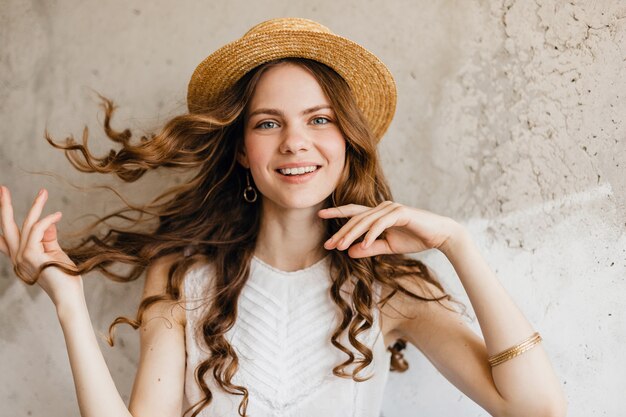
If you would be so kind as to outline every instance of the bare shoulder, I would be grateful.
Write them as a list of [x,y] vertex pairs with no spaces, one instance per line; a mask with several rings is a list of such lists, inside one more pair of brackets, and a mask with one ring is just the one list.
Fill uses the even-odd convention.
[[[146,273],[142,298],[144,299],[148,297],[162,295],[166,294],[168,282],[168,275],[172,264],[182,255],[178,254],[170,254],[157,259],[148,266]],[[176,301],[158,301],[149,307],[150,312],[146,311],[148,318],[165,315],[165,318],[170,318],[175,319],[176,323],[184,327],[186,322],[185,310]]]
[[168,272],[171,266],[178,258],[179,254],[172,254],[160,257],[150,263],[146,271],[146,277],[144,287],[144,297],[147,296],[158,295],[164,293],[167,286]]
[[[185,348],[185,327],[186,323],[185,310],[178,302],[171,300],[160,300],[151,304],[143,312],[140,334],[140,358],[129,404],[129,409],[134,416],[181,415],[182,410],[186,361]],[[154,260],[147,268],[143,292],[143,299],[166,294],[170,267],[182,255],[168,255]]]

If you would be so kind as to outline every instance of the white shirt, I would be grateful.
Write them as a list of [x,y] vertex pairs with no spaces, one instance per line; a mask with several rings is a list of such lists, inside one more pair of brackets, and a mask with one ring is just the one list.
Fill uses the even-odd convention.
[[[358,375],[363,376],[374,375],[368,381],[358,382],[333,375],[332,369],[347,359],[347,355],[331,344],[330,340],[341,314],[328,292],[332,283],[329,272],[329,255],[310,267],[292,272],[281,271],[253,256],[250,267],[250,275],[238,300],[238,316],[234,326],[225,335],[237,353],[240,365],[231,382],[248,388],[249,393],[247,413],[252,417],[379,417],[383,393],[389,371],[390,352],[385,347],[379,320],[379,309],[373,308],[374,322],[372,328],[357,337],[373,351],[373,362]],[[184,409],[204,397],[194,378],[195,367],[208,356],[208,349],[193,336],[196,324],[202,318],[203,308],[192,309],[193,301],[207,294],[203,291],[214,273],[212,266],[206,265],[189,270],[185,279],[185,293],[190,303],[187,307],[186,343],[187,361]],[[225,393],[217,384],[210,371],[205,374],[205,379],[214,396],[211,402],[199,416],[239,417],[238,409],[242,396]],[[351,351],[357,352],[347,341],[347,331],[338,340]],[[380,294],[375,292],[374,299],[378,301]],[[354,363],[345,370],[351,373]]]

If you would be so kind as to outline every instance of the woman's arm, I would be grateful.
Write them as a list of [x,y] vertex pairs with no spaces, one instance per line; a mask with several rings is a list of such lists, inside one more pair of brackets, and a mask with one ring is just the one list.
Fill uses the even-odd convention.
[[[83,417],[126,417],[131,415],[118,392],[103,357],[93,330],[85,301],[82,277],[78,275],[69,275],[56,268],[46,268],[36,282],[48,295],[55,306],[65,339],[80,411]],[[164,302],[155,304],[146,311],[144,326],[142,328],[142,356],[131,403],[134,417],[180,416],[184,376],[184,310],[171,308]],[[42,189],[27,214],[21,229],[15,224],[10,191],[5,187],[0,185],[0,252],[9,258],[19,278],[32,285],[36,272],[42,264],[52,261],[63,263],[69,268],[76,267],[60,246],[57,237],[56,224],[62,216],[58,212],[41,218],[48,191]],[[164,291],[167,278],[164,257],[148,270],[144,295],[151,295]],[[157,325],[164,320],[151,320],[158,317],[170,318],[170,325]]]
[[[56,268],[47,268],[41,273],[36,282],[49,296],[56,308],[59,320],[65,337],[70,363],[74,378],[79,407],[83,417],[126,417],[130,415],[116,388],[103,358],[96,339],[85,302],[82,277],[78,275],[70,275]],[[20,229],[15,222],[10,192],[7,187],[0,186],[0,214],[2,234],[0,238],[0,251],[10,259],[19,278],[30,284],[34,282],[37,270],[45,263],[52,261],[64,264],[69,268],[77,267],[62,249],[57,240],[56,224],[62,216],[59,212],[40,218],[47,198],[47,192],[44,188],[39,192]]]
[[[140,329],[140,359],[128,410],[121,398],[102,355],[93,330],[85,302],[83,296],[79,302],[63,304],[57,308],[66,343],[75,385],[81,417],[114,417],[118,416],[149,417],[177,417],[181,415],[184,384],[185,357],[184,309],[171,302],[161,301],[153,304],[144,312],[143,323]],[[172,257],[163,257],[151,264],[146,273],[143,297],[164,294],[167,283],[167,273]]]
[[[185,309],[173,302],[161,301],[153,304],[145,311],[140,329],[140,358],[137,372],[130,400],[129,408],[134,417],[145,416],[178,417],[182,415],[182,403],[184,392],[186,359],[185,346]],[[169,266],[175,255],[170,255],[159,259],[150,265],[147,271],[143,294],[143,299],[150,296],[164,294],[166,290]]]
[[[489,268],[469,237],[465,235],[467,247],[446,248],[444,253],[451,253],[450,258],[467,292],[478,319],[484,337],[484,341],[469,328],[460,314],[456,312],[453,304],[445,299],[440,302],[419,302],[407,296],[394,297],[388,309],[403,312],[404,318],[394,318],[396,334],[406,339],[419,349],[448,380],[470,398],[494,416],[511,416],[558,417],[566,415],[566,403],[563,392],[541,343],[519,356],[492,368],[488,365],[488,357],[498,353],[526,339],[534,330],[513,302]],[[406,278],[400,280],[403,285],[414,293],[427,297],[439,297],[445,295],[433,285]]]
[[[536,331],[515,304],[484,259],[465,228],[459,225],[456,231],[446,243],[439,248],[447,257],[453,266],[469,298],[479,323],[484,338],[487,356],[493,356],[525,340]],[[518,356],[492,368],[491,373],[496,388],[506,404],[506,415],[523,416],[564,416],[566,412],[566,403],[562,389],[541,342],[538,345]],[[485,357],[474,355],[473,359],[484,361]]]
[[63,331],[74,381],[79,408],[82,417],[126,417],[131,416],[117,389],[106,364],[94,333],[85,301],[84,296],[57,306],[57,313]]
[[[409,317],[393,325],[397,333],[405,337],[420,349],[450,381],[492,414],[498,416],[560,417],[565,415],[566,407],[564,395],[541,344],[524,353],[491,369],[487,358],[523,341],[534,333],[533,328],[515,305],[484,260],[464,227],[453,220],[427,211],[404,206],[387,200],[373,208],[353,204],[321,210],[319,214],[322,218],[349,217],[349,221],[323,245],[328,249],[347,250],[349,255],[356,258],[385,254],[415,253],[435,248],[443,252],[454,266],[475,311],[486,342],[481,341],[463,322],[458,313],[435,302],[422,303],[402,296],[395,307]],[[408,279],[410,289],[420,293],[436,292],[436,288],[425,287]],[[364,236],[362,243],[354,243],[359,236]]]

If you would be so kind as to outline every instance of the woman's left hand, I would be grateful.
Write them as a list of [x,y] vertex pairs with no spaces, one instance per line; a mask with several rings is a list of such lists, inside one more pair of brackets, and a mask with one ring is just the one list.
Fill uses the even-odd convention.
[[[421,252],[428,249],[435,248],[442,250],[460,230],[461,226],[452,219],[423,210],[405,206],[391,201],[386,201],[373,208],[356,204],[352,204],[319,210],[318,215],[325,219],[343,217],[351,219],[328,240],[324,243],[324,247],[329,250],[335,249],[342,250],[348,249],[349,256],[356,258],[368,257],[383,254],[401,254]],[[365,234],[363,242],[353,245],[354,241]],[[379,238],[384,231],[384,237]]]

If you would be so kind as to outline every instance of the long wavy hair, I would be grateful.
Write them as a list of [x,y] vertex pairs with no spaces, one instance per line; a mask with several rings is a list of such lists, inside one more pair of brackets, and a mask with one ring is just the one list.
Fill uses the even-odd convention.
[[[270,67],[286,62],[298,65],[310,71],[330,101],[346,143],[345,167],[337,187],[325,202],[325,208],[352,203],[372,207],[393,198],[381,168],[373,135],[345,80],[329,67],[312,59],[286,58],[261,65],[249,72],[227,91],[215,106],[195,113],[176,116],[167,122],[158,133],[142,137],[134,144],[130,130],[116,131],[110,125],[115,108],[111,100],[100,95],[105,110],[104,129],[107,137],[122,147],[101,157],[92,154],[87,145],[88,131],[84,131],[82,145],[69,136],[63,144],[54,142],[46,130],[45,137],[52,146],[63,150],[70,163],[79,171],[113,174],[126,182],[137,182],[149,169],[182,168],[192,173],[188,181],[171,187],[146,204],[138,206],[125,202],[125,207],[99,218],[86,229],[85,237],[75,246],[63,248],[77,267],[72,268],[53,262],[42,265],[40,271],[47,267],[55,266],[72,275],[84,274],[96,269],[112,280],[123,282],[135,281],[155,259],[172,254],[178,255],[168,271],[166,294],[147,297],[140,302],[135,320],[118,316],[109,327],[109,345],[114,346],[113,331],[116,324],[127,323],[136,329],[141,326],[144,311],[153,304],[162,301],[184,303],[184,280],[186,272],[197,263],[210,262],[216,271],[211,283],[212,295],[196,332],[210,350],[210,356],[195,368],[195,377],[204,395],[203,399],[184,411],[194,417],[212,401],[213,395],[205,380],[209,371],[220,387],[229,393],[242,396],[238,414],[246,416],[248,388],[233,384],[232,379],[238,368],[238,356],[224,336],[236,321],[238,298],[247,281],[260,223],[260,200],[251,205],[242,199],[246,171],[235,158],[243,145],[243,129],[246,110],[260,77]],[[374,325],[373,309],[382,307],[396,294],[401,293],[420,301],[439,301],[450,296],[435,297],[432,293],[419,295],[405,288],[398,278],[411,278],[434,285],[445,294],[441,285],[422,262],[403,255],[382,255],[360,259],[350,258],[345,251],[330,251],[331,284],[330,293],[341,318],[329,341],[345,354],[347,359],[333,368],[334,375],[364,381],[360,374],[373,360],[372,350],[356,338]],[[344,225],[348,219],[333,219],[325,222],[327,239]],[[129,227],[107,227],[105,232],[95,229],[115,218],[131,222]],[[389,290],[386,296],[377,301],[372,293],[375,282]],[[132,266],[127,274],[116,273],[111,268],[116,262]],[[351,347],[345,346],[338,340],[346,331]],[[348,289],[348,298],[340,295]],[[345,371],[353,363],[352,373]]]

